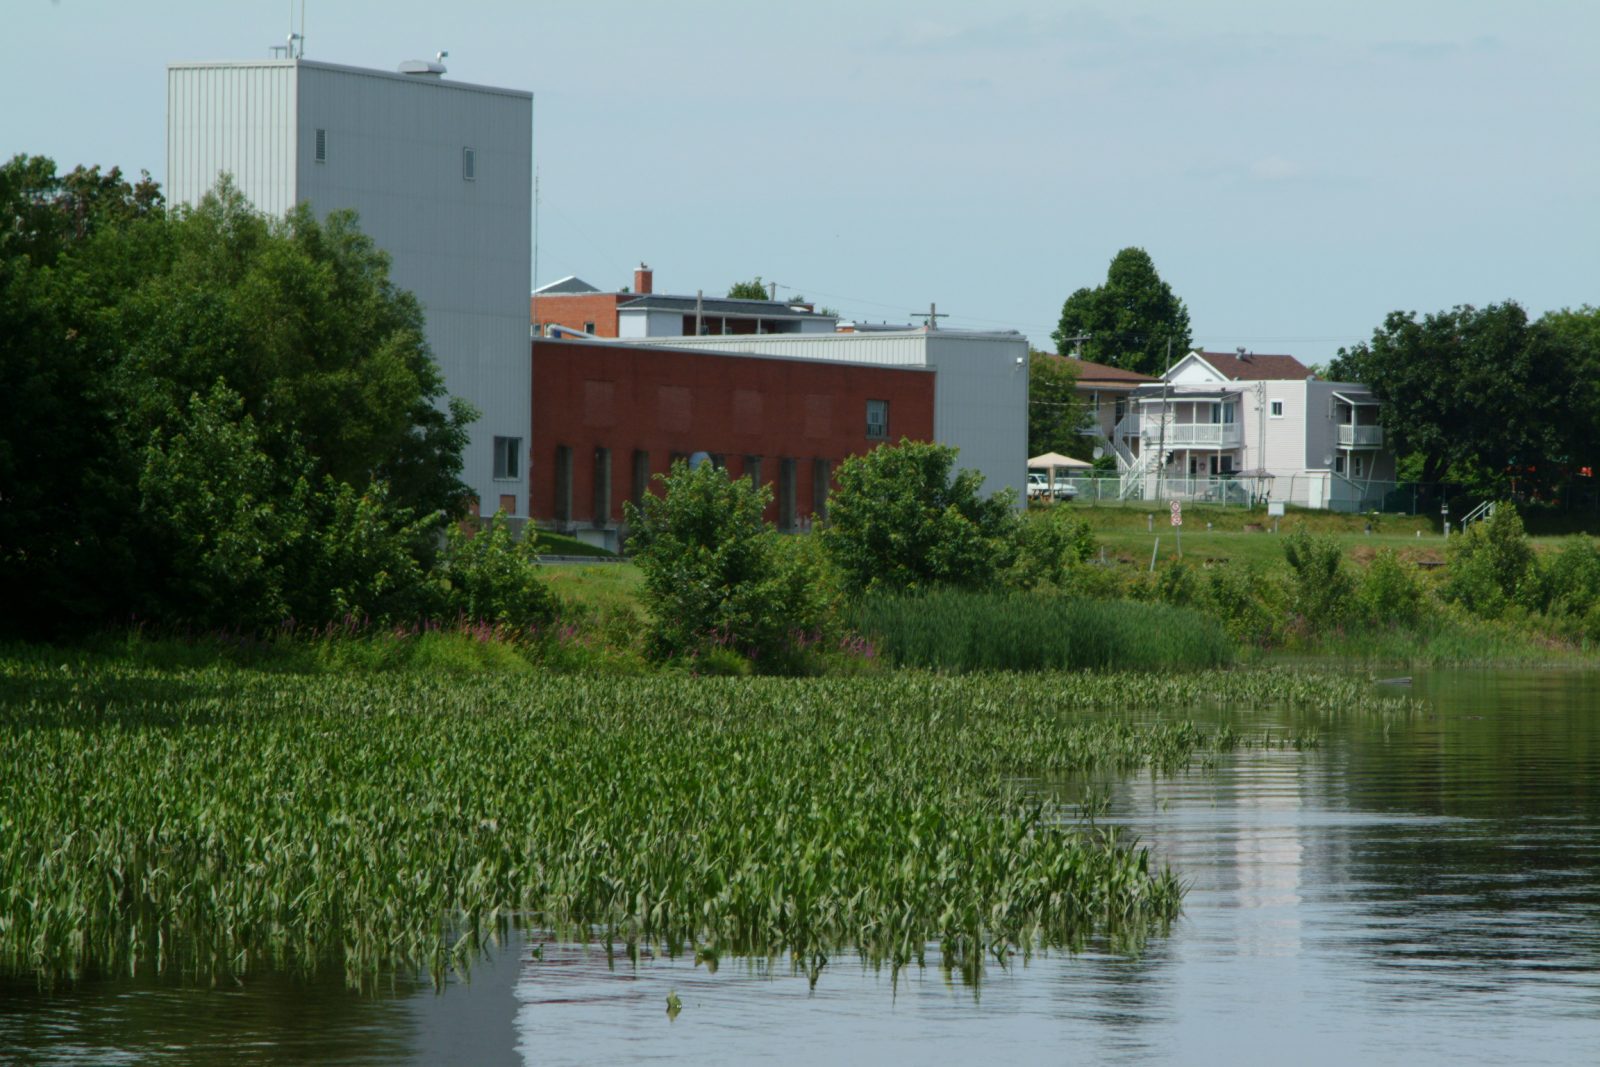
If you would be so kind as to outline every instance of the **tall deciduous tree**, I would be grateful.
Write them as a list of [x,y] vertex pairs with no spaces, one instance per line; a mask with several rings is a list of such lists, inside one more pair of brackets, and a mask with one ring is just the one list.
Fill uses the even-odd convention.
[[1168,351],[1179,354],[1187,352],[1192,342],[1188,309],[1157,272],[1151,257],[1141,248],[1131,247],[1121,250],[1111,262],[1104,286],[1078,289],[1065,300],[1057,330],[1053,334],[1059,353],[1079,352],[1084,358],[1142,373],[1158,375],[1163,372]]
[[727,295],[731,299],[768,300],[771,297],[767,285],[760,276],[756,275],[753,280],[737,282],[731,286]]
[[1055,452],[1085,459],[1090,448],[1088,439],[1078,433],[1086,418],[1086,408],[1076,393],[1077,374],[1073,361],[1044,352],[1031,351],[1029,359],[1029,456]]
[[1333,379],[1365,383],[1382,403],[1381,419],[1395,449],[1421,457],[1419,476],[1424,482],[1452,479],[1497,482],[1517,471],[1564,461],[1563,426],[1574,414],[1571,403],[1571,359],[1551,331],[1533,327],[1522,307],[1511,301],[1478,309],[1467,304],[1420,318],[1413,312],[1391,312],[1367,343],[1341,350],[1327,371]]
[[[421,527],[462,511],[466,490],[458,478],[470,407],[449,400],[423,337],[420,307],[388,280],[387,261],[347,214],[320,222],[303,206],[279,221],[261,216],[226,182],[194,209],[164,212],[154,186],[83,168],[58,178],[50,161],[18,157],[0,168],[0,602],[29,606],[1,621],[39,632],[50,625],[94,625],[138,615],[169,621],[263,625],[287,612],[304,619],[322,612],[314,586],[353,577],[333,573],[323,537],[354,500],[370,503],[365,529],[400,539],[425,556],[434,541]],[[374,553],[344,547],[337,558],[380,564],[393,545]]]

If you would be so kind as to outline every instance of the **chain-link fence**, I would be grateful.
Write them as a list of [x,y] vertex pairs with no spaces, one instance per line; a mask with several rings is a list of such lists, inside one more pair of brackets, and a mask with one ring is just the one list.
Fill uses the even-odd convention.
[[1513,487],[1502,493],[1486,492],[1456,483],[1357,481],[1324,471],[1277,476],[1193,477],[1134,477],[1088,473],[1057,476],[1054,499],[1097,505],[1147,505],[1175,500],[1241,508],[1262,507],[1275,501],[1293,506],[1349,513],[1372,512],[1419,515],[1458,522],[1477,505],[1491,499],[1509,499],[1520,507],[1549,514],[1600,515],[1600,489],[1589,479],[1579,480],[1555,494]]

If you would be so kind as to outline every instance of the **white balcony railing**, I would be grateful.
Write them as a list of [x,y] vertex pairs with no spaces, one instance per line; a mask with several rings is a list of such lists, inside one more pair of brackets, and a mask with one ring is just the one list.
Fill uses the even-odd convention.
[[1338,424],[1338,443],[1340,447],[1364,447],[1379,448],[1383,446],[1383,430],[1381,426]]
[[1163,442],[1167,448],[1181,447],[1234,448],[1242,445],[1242,427],[1236,423],[1189,423],[1166,421],[1164,435],[1161,419],[1146,419],[1140,434],[1147,445],[1156,446]]

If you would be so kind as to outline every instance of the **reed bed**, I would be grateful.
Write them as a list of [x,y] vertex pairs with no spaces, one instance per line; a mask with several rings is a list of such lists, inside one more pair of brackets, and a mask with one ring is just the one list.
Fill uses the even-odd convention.
[[854,626],[873,641],[880,653],[897,665],[960,672],[991,670],[1029,671],[1094,669],[1149,670],[1211,668],[1225,665],[1232,660],[1233,644],[1219,622],[1192,610],[1157,603],[1089,600],[1042,594],[940,590],[917,596],[878,596],[865,598],[855,611]]
[[437,973],[511,921],[601,944],[609,951],[789,957],[815,977],[831,952],[853,948],[867,960],[899,969],[938,944],[944,964],[976,976],[985,958],[1081,945],[1096,936],[1130,947],[1178,914],[1181,886],[1128,840],[1060,822],[1059,810],[1018,778],[1187,764],[1210,743],[1193,724],[1140,710],[1200,704],[1350,706],[1380,701],[1353,682],[1280,673],[1199,673],[1178,678],[1058,675],[955,678],[909,673],[870,679],[781,680],[508,676],[432,680],[408,675],[269,675],[240,671],[162,672],[128,667],[88,668],[0,660],[0,966],[52,979],[143,967],[205,979],[258,967],[342,967],[355,984],[392,967],[431,966]]

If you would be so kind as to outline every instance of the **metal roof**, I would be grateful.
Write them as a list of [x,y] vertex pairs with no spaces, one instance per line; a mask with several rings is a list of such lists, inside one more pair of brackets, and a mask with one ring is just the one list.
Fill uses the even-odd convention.
[[[704,313],[722,316],[771,319],[791,319],[822,318],[833,321],[836,317],[796,308],[783,302],[721,298],[704,298],[698,300],[699,306]],[[618,311],[649,311],[656,310],[694,312],[697,304],[697,297],[649,294],[619,305]]]
[[567,276],[540,287],[534,291],[535,295],[575,294],[586,293],[597,293],[601,291],[596,287],[575,276]]

